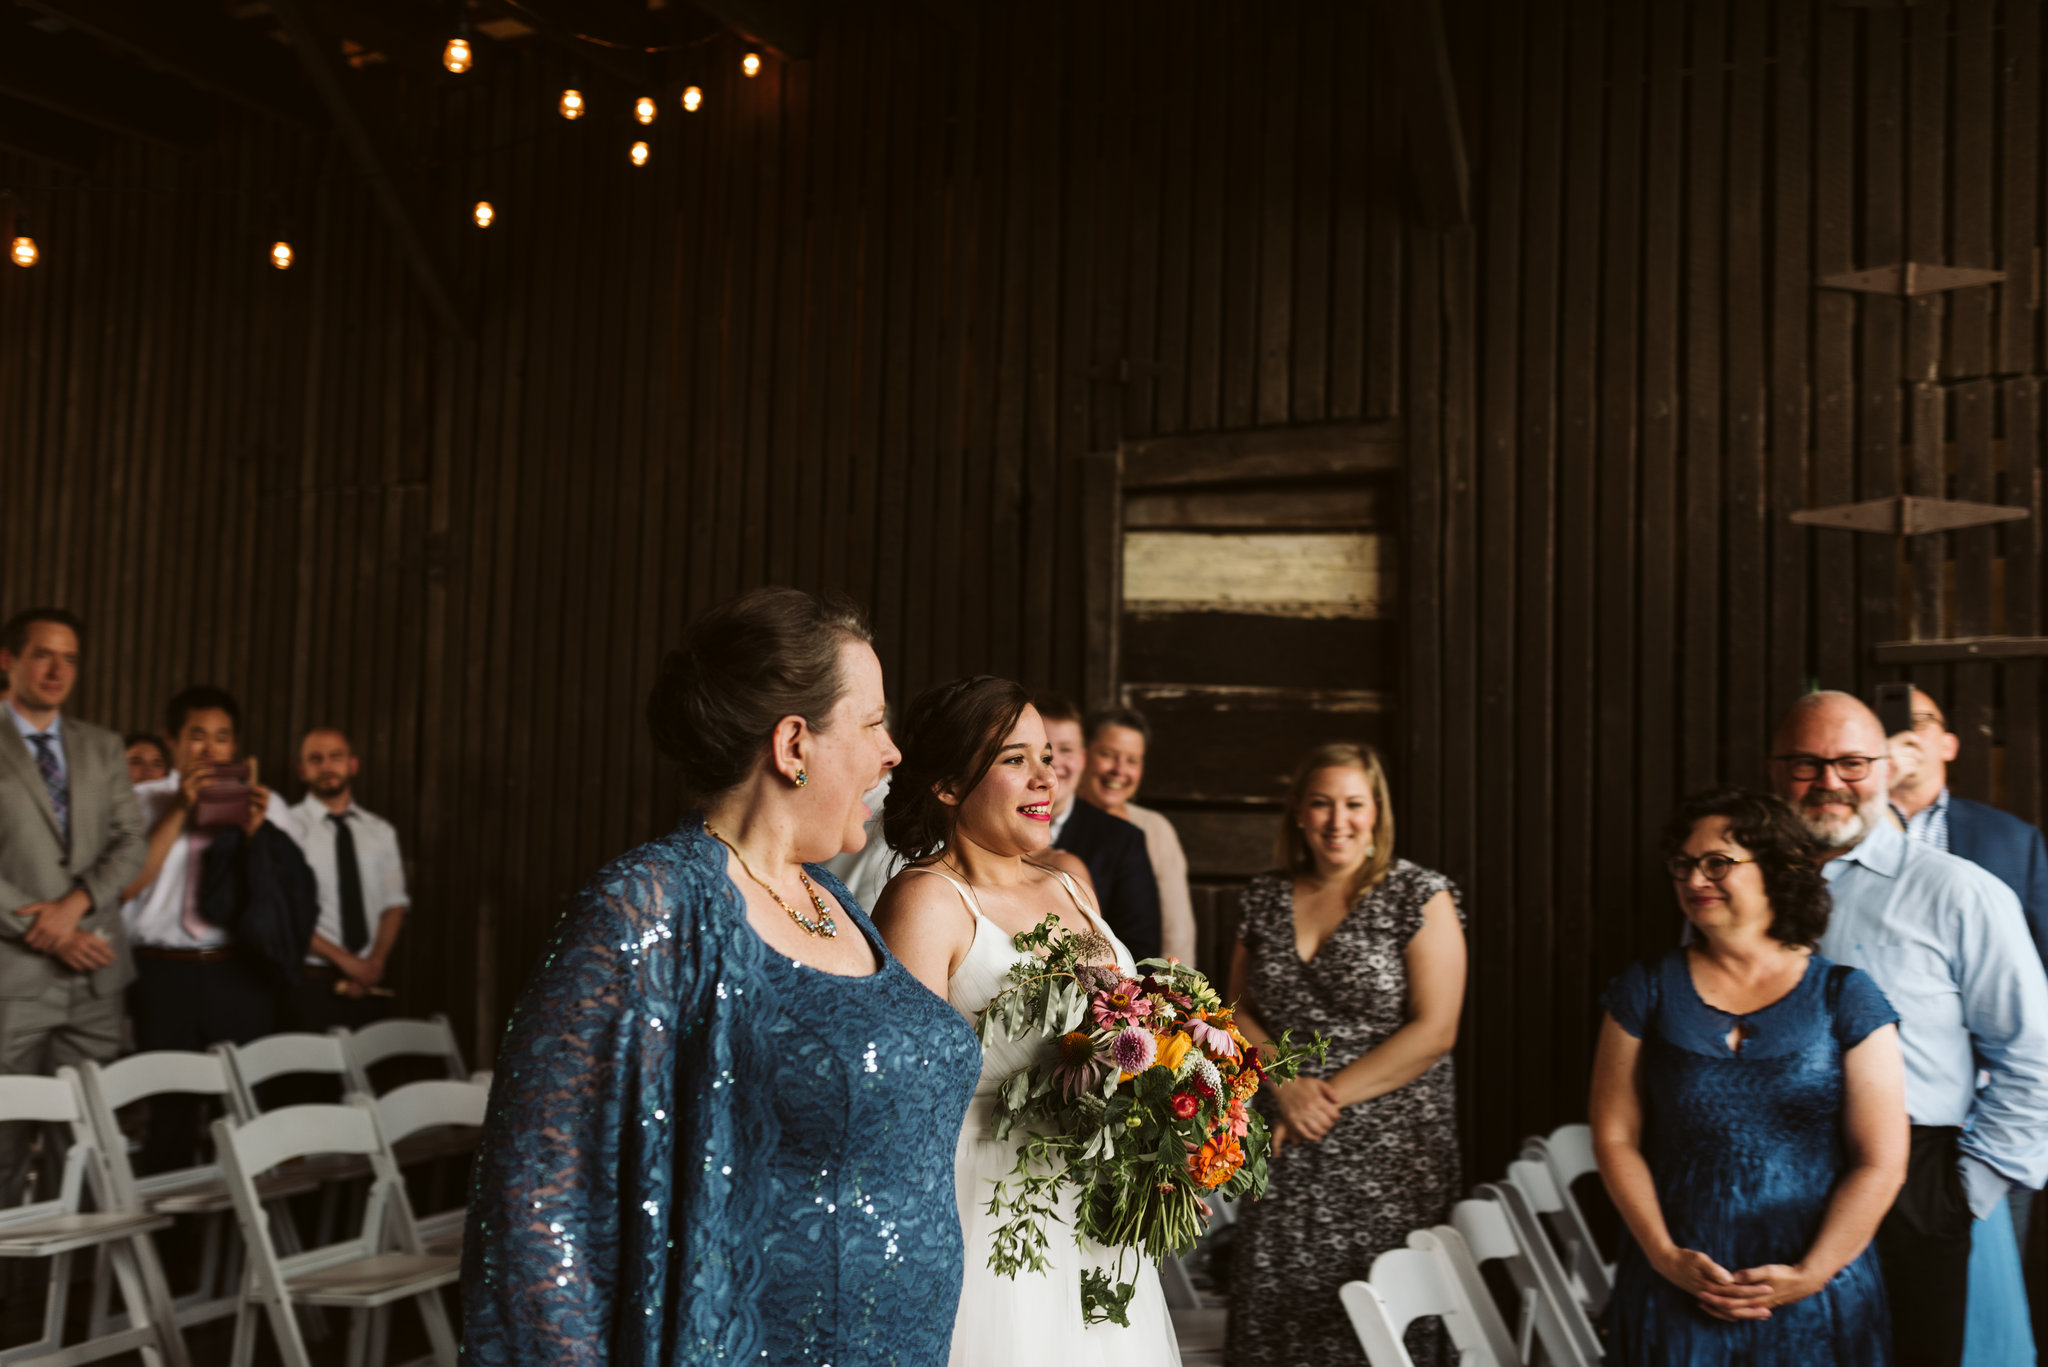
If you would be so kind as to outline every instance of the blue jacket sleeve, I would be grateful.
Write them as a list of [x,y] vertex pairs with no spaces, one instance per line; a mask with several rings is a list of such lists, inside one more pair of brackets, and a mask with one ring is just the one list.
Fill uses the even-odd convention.
[[2029,826],[2025,863],[2025,877],[2022,902],[2031,937],[2044,965],[2048,965],[2048,845],[2040,828]]
[[1102,890],[1104,915],[1136,960],[1157,957],[1161,950],[1161,915],[1158,889],[1141,830],[1133,824],[1129,829],[1134,839],[1124,842],[1116,867],[1115,881],[1111,889]]

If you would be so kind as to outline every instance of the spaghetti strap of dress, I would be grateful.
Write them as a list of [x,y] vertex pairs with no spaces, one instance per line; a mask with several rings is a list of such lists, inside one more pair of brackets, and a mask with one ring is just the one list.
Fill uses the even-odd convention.
[[1106,921],[1090,906],[1088,901],[1082,894],[1077,884],[1068,873],[1061,869],[1041,865],[1058,878],[1085,919],[1099,931],[1106,935],[1110,934]]
[[987,919],[980,909],[972,892],[971,887],[936,868],[927,866],[906,866],[901,873],[926,874],[940,877],[955,889],[964,904],[977,923]]

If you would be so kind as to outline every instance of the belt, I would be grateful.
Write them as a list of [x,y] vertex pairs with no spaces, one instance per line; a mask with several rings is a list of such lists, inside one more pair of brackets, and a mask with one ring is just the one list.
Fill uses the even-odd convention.
[[223,962],[235,957],[235,951],[227,948],[184,949],[142,944],[131,945],[132,953],[139,957],[169,961],[192,962]]

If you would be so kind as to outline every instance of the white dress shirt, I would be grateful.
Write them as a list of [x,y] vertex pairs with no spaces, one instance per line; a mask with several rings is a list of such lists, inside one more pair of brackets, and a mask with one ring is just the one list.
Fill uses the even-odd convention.
[[[206,922],[201,935],[194,936],[184,926],[184,910],[192,867],[193,832],[186,830],[174,841],[154,881],[122,906],[124,921],[132,944],[172,949],[204,949],[225,947],[231,940],[225,931]],[[143,816],[145,829],[150,830],[177,804],[182,778],[174,769],[167,777],[137,785],[135,791]],[[302,845],[299,826],[286,803],[272,791],[265,819]]]
[[[391,824],[352,801],[343,816],[349,822],[359,869],[369,943],[358,950],[344,939],[334,823],[327,808],[311,793],[290,811],[298,824],[300,842],[318,885],[319,918],[314,933],[343,948],[366,955],[374,944],[381,921],[389,910],[410,907],[397,832]],[[330,961],[318,955],[308,955],[307,964],[326,964]]]
[[33,764],[39,763],[41,751],[32,738],[39,735],[47,736],[60,780],[68,782],[68,763],[63,739],[61,714],[54,715],[46,728],[39,730],[16,710],[10,698],[5,705],[6,712],[12,719]]

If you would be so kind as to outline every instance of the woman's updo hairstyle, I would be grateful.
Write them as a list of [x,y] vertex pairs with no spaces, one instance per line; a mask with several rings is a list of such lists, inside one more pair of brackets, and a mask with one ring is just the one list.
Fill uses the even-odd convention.
[[938,852],[951,843],[960,808],[940,800],[937,789],[948,789],[963,801],[985,777],[1031,698],[1024,688],[1011,680],[983,675],[938,684],[921,692],[910,703],[894,736],[902,757],[892,776],[883,814],[883,833],[888,846],[914,863]]
[[1698,791],[1683,798],[1663,833],[1666,852],[1677,854],[1702,820],[1718,817],[1728,821],[1727,838],[1749,852],[1759,868],[1773,915],[1768,935],[1787,946],[1814,947],[1826,931],[1832,908],[1829,886],[1814,861],[1815,847],[1810,833],[1790,806],[1775,796],[1725,785]]
[[793,588],[759,588],[707,610],[687,627],[681,644],[666,655],[647,703],[647,717],[655,744],[681,767],[687,802],[700,809],[747,778],[782,718],[800,715],[812,729],[823,731],[844,690],[839,651],[847,641],[872,642],[872,631],[858,609],[844,599],[819,597]]

